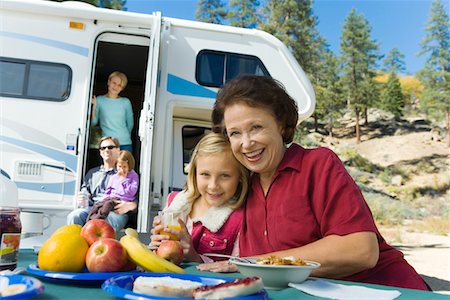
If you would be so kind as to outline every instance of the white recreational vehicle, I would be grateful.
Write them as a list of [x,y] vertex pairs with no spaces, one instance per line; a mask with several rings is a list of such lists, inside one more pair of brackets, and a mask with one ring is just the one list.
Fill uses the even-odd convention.
[[107,77],[113,71],[117,70],[126,74],[130,82],[121,94],[131,100],[136,124],[132,133],[134,152],[140,177],[139,206],[136,225],[139,232],[148,232],[151,225],[151,212],[161,209],[169,192],[183,187],[185,177],[184,166],[189,161],[189,152],[200,138],[210,127],[210,113],[219,87],[227,80],[241,73],[248,73],[270,76],[282,82],[290,94],[298,103],[301,121],[311,115],[314,109],[314,91],[301,68],[285,46],[275,37],[259,30],[238,28],[162,17],[160,13],[143,14],[97,8],[88,4],[70,1],[61,3],[39,0],[2,0],[0,6],[0,170],[17,185],[19,207],[23,210],[44,212],[51,216],[52,224],[40,239],[44,240],[58,227],[64,225],[67,213],[76,207],[75,196],[80,187],[83,174],[91,167],[99,163],[98,151],[90,121],[92,95],[105,94]]

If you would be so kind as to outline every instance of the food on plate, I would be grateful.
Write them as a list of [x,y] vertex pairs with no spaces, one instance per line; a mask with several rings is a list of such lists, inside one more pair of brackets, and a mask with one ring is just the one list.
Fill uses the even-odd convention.
[[156,254],[161,257],[177,265],[180,265],[184,258],[183,249],[180,243],[180,242],[172,240],[163,240],[156,251]]
[[38,255],[38,265],[40,269],[44,270],[60,272],[81,272],[85,264],[85,259],[89,246],[85,239],[80,234],[72,232],[65,232],[52,236],[43,243]]
[[13,284],[7,286],[2,290],[0,292],[0,296],[3,297],[15,295],[21,293],[23,293],[26,289],[27,288],[25,284]]
[[245,277],[247,278],[236,279],[233,281],[221,283],[217,285],[211,286],[203,286],[198,288],[194,290],[193,295],[195,299],[221,299],[225,298],[246,296],[260,292],[264,287],[261,278],[257,277]]
[[116,234],[114,229],[109,223],[102,219],[94,219],[90,220],[83,226],[80,234],[88,243],[90,245],[101,238],[111,238],[116,239]]
[[177,297],[192,298],[194,290],[203,285],[199,282],[179,279],[166,276],[167,277],[147,277],[141,276],[136,278],[133,285],[133,292],[143,294],[156,296]]
[[101,238],[92,244],[87,252],[86,257],[86,266],[90,272],[117,272],[124,271],[128,264],[128,256],[127,252],[120,242],[114,239],[110,238]]
[[261,258],[256,260],[256,263],[266,265],[286,265],[303,266],[307,266],[308,264],[303,260],[299,258],[295,258],[294,256],[285,257],[281,257],[273,255],[270,256],[265,258]]
[[186,272],[180,267],[174,264],[159,256],[150,250],[137,238],[133,232],[129,230],[124,232],[126,233],[120,240],[120,242],[125,249],[127,250],[129,258],[135,263],[147,271],[156,272],[163,272],[182,273]]

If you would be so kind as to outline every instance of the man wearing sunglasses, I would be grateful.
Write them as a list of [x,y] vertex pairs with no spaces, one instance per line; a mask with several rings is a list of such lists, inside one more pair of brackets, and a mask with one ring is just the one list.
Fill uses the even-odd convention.
[[[120,145],[118,140],[110,136],[101,138],[99,146],[100,155],[103,161],[103,165],[90,169],[85,176],[81,189],[77,196],[78,208],[71,212],[67,217],[67,224],[78,224],[83,226],[86,222],[87,217],[94,203],[101,200],[108,184],[109,178],[117,172],[115,167],[120,151]],[[110,217],[114,217],[112,213]]]

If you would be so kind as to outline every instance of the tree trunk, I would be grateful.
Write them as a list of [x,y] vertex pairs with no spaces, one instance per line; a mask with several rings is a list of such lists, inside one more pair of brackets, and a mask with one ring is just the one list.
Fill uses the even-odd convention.
[[450,148],[450,113],[448,109],[446,112],[446,122],[447,138],[447,147]]
[[317,114],[313,114],[314,124],[314,131],[317,132],[318,132],[318,119]]
[[360,133],[359,116],[359,109],[357,108],[355,108],[355,121],[356,119],[355,128],[356,138],[356,142],[358,145],[361,141],[360,137]]
[[365,121],[364,125],[367,126],[368,124],[368,110],[366,106],[364,109],[364,115]]

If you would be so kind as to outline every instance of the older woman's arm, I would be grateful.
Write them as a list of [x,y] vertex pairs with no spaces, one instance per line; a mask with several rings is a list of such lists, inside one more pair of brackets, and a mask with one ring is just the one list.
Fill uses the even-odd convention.
[[372,268],[376,265],[379,257],[379,248],[376,235],[372,232],[358,232],[342,236],[334,235],[330,235],[307,245],[301,247],[259,255],[261,257],[272,255],[277,255],[282,257],[289,256],[294,256],[301,259],[315,261],[321,263],[321,267],[313,271],[311,275],[313,276],[338,279]]

